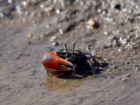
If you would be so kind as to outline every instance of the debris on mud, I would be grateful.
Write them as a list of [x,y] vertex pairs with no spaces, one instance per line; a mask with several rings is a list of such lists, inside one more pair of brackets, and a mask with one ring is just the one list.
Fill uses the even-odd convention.
[[138,65],[137,64],[134,68],[135,73],[136,72],[140,71],[140,66]]
[[131,74],[132,73],[129,73],[124,75],[120,78],[118,78],[122,80],[120,81],[126,81],[130,78]]
[[[97,21],[96,22],[94,18],[90,18],[88,21],[88,24],[90,28],[99,28],[99,23]],[[87,27],[88,29],[88,26]]]
[[54,46],[58,46],[60,44],[57,42],[53,42],[52,46],[53,45]]
[[28,38],[33,38],[35,36],[33,34],[29,33],[28,36]]

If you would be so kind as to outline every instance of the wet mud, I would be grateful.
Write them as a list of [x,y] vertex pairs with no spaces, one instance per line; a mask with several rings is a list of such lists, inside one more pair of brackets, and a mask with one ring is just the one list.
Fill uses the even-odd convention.
[[[0,105],[40,105],[87,105],[123,105],[125,104],[130,105],[134,104],[139,105],[140,95],[140,83],[139,79],[140,75],[140,13],[140,4],[139,0],[73,0],[0,0],[0,95]],[[87,46],[92,44],[92,54],[101,57],[107,61],[109,65],[94,77],[90,77],[79,79],[70,79],[51,77],[46,77],[46,73],[41,63],[42,56],[46,53],[56,51],[61,48],[64,48],[64,44],[67,43],[70,49],[72,46],[72,42],[76,40],[77,41],[76,48],[87,52]]]

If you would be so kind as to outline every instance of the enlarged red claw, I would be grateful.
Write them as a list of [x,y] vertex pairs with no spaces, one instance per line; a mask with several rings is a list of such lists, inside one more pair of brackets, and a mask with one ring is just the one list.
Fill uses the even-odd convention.
[[72,68],[73,66],[74,65],[70,62],[66,60],[59,57],[59,55],[58,57],[56,53],[48,53],[44,55],[42,60],[42,64],[43,64],[45,68],[52,69],[59,71],[67,71],[71,70],[70,67]]

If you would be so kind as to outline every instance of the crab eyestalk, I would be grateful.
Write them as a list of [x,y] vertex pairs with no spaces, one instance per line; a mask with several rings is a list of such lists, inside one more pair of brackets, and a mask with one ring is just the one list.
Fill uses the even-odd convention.
[[88,45],[88,49],[91,55],[91,46],[93,45]]
[[67,44],[65,42],[65,48],[67,55],[68,53]]
[[74,54],[75,44],[76,46],[76,41],[74,41],[73,44],[73,52]]

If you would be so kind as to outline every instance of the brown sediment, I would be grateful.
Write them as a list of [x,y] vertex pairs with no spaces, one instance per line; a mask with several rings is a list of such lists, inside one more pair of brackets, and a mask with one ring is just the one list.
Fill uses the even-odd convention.
[[84,80],[82,79],[66,79],[58,78],[55,76],[46,76],[45,85],[46,88],[53,91],[66,91],[73,90],[83,85],[84,84]]

